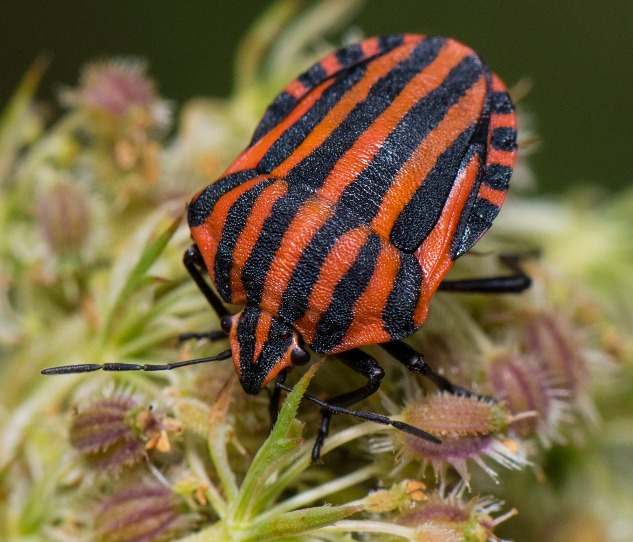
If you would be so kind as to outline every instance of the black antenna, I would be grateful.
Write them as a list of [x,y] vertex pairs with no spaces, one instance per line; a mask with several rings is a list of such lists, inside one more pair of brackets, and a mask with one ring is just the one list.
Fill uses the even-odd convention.
[[[347,408],[340,407],[329,404],[304,393],[303,398],[312,402],[318,405],[322,408],[332,413],[349,415],[384,425],[389,425],[404,432],[436,444],[441,444],[442,442],[439,438],[427,432],[406,423],[392,420],[385,416],[368,412],[351,410]],[[292,392],[293,388],[286,386],[280,382],[276,382],[276,387],[288,392]]]
[[162,365],[142,365],[122,363],[86,364],[65,366],[43,369],[41,375],[53,375],[83,373],[91,372],[99,370],[120,372],[123,371],[148,371],[146,372],[169,370],[181,367],[214,361],[227,359],[232,356],[231,350],[229,349],[215,356]]

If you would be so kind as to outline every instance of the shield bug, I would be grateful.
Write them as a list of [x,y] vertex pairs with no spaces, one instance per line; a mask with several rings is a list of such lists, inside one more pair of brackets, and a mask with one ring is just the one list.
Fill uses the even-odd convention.
[[[333,413],[345,413],[384,423],[434,442],[439,439],[416,428],[379,415],[349,410],[350,406],[377,391],[384,373],[378,362],[358,347],[376,343],[408,368],[426,375],[441,389],[468,394],[432,370],[420,354],[400,340],[416,331],[425,321],[430,300],[436,290],[491,292],[520,292],[531,282],[517,267],[515,275],[462,281],[442,281],[456,259],[470,249],[490,226],[504,200],[516,156],[516,116],[506,87],[471,49],[449,38],[409,35],[376,37],[334,52],[295,79],[275,99],[264,114],[250,142],[221,178],[195,195],[188,209],[188,221],[195,244],[186,252],[183,263],[220,318],[223,332],[192,336],[229,337],[230,349],[215,357],[162,366],[94,365],[48,369],[48,374],[96,370],[159,370],[231,357],[244,390],[254,395],[275,380],[274,410],[288,370],[311,360],[306,345],[316,353],[333,354],[368,379],[364,386],[324,402],[306,396],[323,408],[323,417],[312,457],[317,461]],[[246,306],[235,315],[229,314],[223,303]],[[207,272],[215,292],[203,277]]]

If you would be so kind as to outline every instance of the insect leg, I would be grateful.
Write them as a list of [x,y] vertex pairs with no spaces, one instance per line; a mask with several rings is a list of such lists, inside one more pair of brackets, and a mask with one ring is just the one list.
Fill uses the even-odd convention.
[[287,375],[286,371],[281,371],[277,376],[274,390],[271,395],[269,405],[269,412],[271,420],[271,427],[275,425],[278,415],[281,396],[282,387],[286,379]]
[[379,346],[412,371],[417,371],[434,383],[440,391],[448,391],[451,393],[469,396],[473,393],[463,388],[452,384],[449,380],[435,372],[431,368],[424,360],[423,355],[418,352],[407,344],[399,340],[390,342],[380,343]]
[[[344,408],[356,403],[368,397],[377,391],[384,375],[384,370],[375,359],[358,349],[355,349],[337,354],[337,357],[350,368],[366,377],[368,381],[365,385],[358,389],[332,398],[327,401],[328,405]],[[325,439],[329,432],[330,422],[332,415],[332,411],[325,408],[322,411],[322,418],[317,437],[312,453],[312,461],[316,463],[320,463],[320,452]]]
[[227,334],[222,331],[218,330],[217,331],[203,332],[195,332],[183,333],[179,335],[179,341],[182,342],[193,339],[198,340],[205,339],[211,342],[227,338]]
[[504,264],[512,270],[516,274],[505,276],[491,277],[479,279],[451,280],[444,280],[438,285],[438,290],[467,293],[486,293],[490,294],[503,293],[519,293],[525,290],[531,286],[531,279],[524,272],[520,266],[518,257],[504,256],[501,259]]
[[[200,269],[207,271],[206,265],[197,245],[193,244],[185,253],[183,257],[183,261],[184,265],[198,287],[210,304],[220,319],[228,313],[221,300],[213,291],[204,279]],[[206,339],[213,342],[228,337],[223,331],[218,330],[214,331],[197,333],[184,333],[179,336],[179,341],[182,342],[192,339]]]
[[185,267],[200,290],[207,299],[219,318],[229,313],[220,298],[216,295],[208,284],[204,279],[200,270],[207,270],[204,260],[197,245],[193,244],[185,253],[183,257],[183,262]]

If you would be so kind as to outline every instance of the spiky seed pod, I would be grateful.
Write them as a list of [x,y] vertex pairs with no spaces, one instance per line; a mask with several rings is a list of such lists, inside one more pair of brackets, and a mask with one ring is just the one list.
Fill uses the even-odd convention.
[[96,538],[101,542],[149,542],[174,538],[176,534],[186,528],[189,522],[187,517],[179,512],[179,501],[171,490],[162,486],[141,486],[119,490],[104,500],[96,516]]
[[574,399],[585,393],[590,386],[590,369],[584,351],[586,347],[586,339],[583,333],[574,326],[562,313],[540,313],[529,319],[523,329],[523,340],[527,351],[538,359],[546,373],[557,387],[566,389],[571,392]]
[[488,367],[488,381],[493,391],[494,396],[505,403],[510,412],[515,415],[528,411],[535,411],[539,415],[517,420],[512,426],[512,430],[524,438],[537,434],[542,442],[547,446],[552,441],[561,441],[560,424],[563,419],[568,406],[563,399],[566,394],[565,390],[556,389],[541,365],[532,355],[509,354],[492,359]]
[[469,476],[466,466],[466,460],[471,459],[478,463],[490,476],[495,477],[496,473],[483,462],[481,456],[487,456],[509,468],[518,468],[527,462],[513,450],[504,444],[499,439],[513,418],[503,404],[490,399],[474,396],[460,396],[444,392],[422,398],[409,404],[403,412],[403,420],[407,423],[420,428],[438,437],[443,441],[440,445],[403,433],[395,435],[399,458],[406,459],[421,459],[425,463],[430,460],[436,472],[443,475],[446,464],[453,465],[465,481]]
[[98,471],[109,471],[118,472],[125,466],[130,466],[142,460],[146,455],[146,440],[159,433],[160,424],[151,411],[141,407],[137,401],[125,393],[121,393],[108,398],[97,399],[88,403],[74,415],[70,427],[70,443],[86,460],[91,467]]
[[497,540],[493,533],[494,527],[517,511],[511,511],[504,515],[493,519],[490,514],[499,510],[502,503],[495,502],[492,498],[475,498],[467,502],[462,499],[464,484],[458,484],[454,490],[445,498],[439,490],[430,495],[427,502],[418,505],[412,510],[400,515],[396,520],[398,524],[415,528],[418,536],[415,540],[423,540],[427,542],[485,542],[489,540]]
[[79,255],[90,231],[90,215],[86,193],[76,185],[65,184],[57,184],[40,195],[37,206],[37,219],[40,232],[50,250],[55,254],[62,257]]
[[159,124],[165,124],[169,122],[170,113],[166,103],[158,98],[153,81],[146,76],[147,66],[146,62],[140,59],[115,59],[88,64],[84,69],[81,75],[79,88],[74,90],[65,90],[62,94],[63,101],[68,105],[83,107],[91,111],[108,115],[114,117],[124,118],[132,113],[143,111],[150,114],[152,123]]

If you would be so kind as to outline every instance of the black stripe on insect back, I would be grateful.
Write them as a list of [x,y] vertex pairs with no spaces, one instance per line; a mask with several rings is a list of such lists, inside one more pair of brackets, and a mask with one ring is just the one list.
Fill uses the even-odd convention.
[[380,52],[384,54],[404,44],[404,35],[400,34],[394,34],[396,35],[380,36],[378,39],[378,47]]
[[246,306],[239,317],[236,333],[236,337],[240,348],[239,355],[240,364],[243,374],[254,362],[256,328],[262,311],[258,308],[250,306]]
[[282,302],[278,312],[282,319],[292,324],[304,315],[308,307],[308,303],[312,290],[318,279],[323,263],[338,239],[344,234],[359,226],[360,220],[356,214],[342,206],[338,206],[335,215],[326,221],[313,237],[301,256],[292,274],[285,291],[282,296]]
[[509,182],[513,171],[510,167],[495,163],[487,164],[483,182],[484,184],[493,189],[503,191],[507,190],[509,186]]
[[[489,229],[492,224],[492,222],[499,212],[499,207],[484,198],[476,198],[474,203],[468,216],[467,222],[462,234],[459,238],[455,237],[453,245],[451,247],[451,258],[455,259],[471,248],[483,233]],[[459,243],[454,242],[459,239]]]
[[323,143],[289,172],[287,179],[289,183],[305,185],[315,189],[320,188],[334,166],[353,145],[359,137],[393,101],[395,98],[416,75],[436,58],[444,42],[444,38],[431,38],[421,41],[406,59],[401,62],[372,86],[365,100],[358,103],[344,120],[332,132]]
[[384,324],[384,330],[394,339],[410,335],[416,328],[413,317],[415,309],[419,300],[423,279],[423,274],[417,259],[411,254],[400,252],[401,259],[399,268],[394,285],[388,297],[386,304],[382,311],[382,317]]
[[335,56],[342,68],[343,67],[347,67],[357,63],[364,59],[364,55],[360,44],[354,44],[339,50],[335,52]]
[[[263,382],[274,366],[288,349],[292,342],[292,334],[287,326],[277,319],[272,318],[267,339],[262,347],[261,353],[257,359],[253,359],[256,339],[255,335],[257,324],[262,313],[261,309],[247,306],[243,312],[251,322],[246,322],[241,330],[238,322],[238,339],[240,347],[240,354],[241,384],[248,393],[257,394],[261,389]],[[288,338],[281,338],[284,334]],[[244,350],[245,356],[241,357]]]
[[263,172],[270,172],[286,160],[324,118],[327,114],[340,100],[350,88],[363,78],[367,64],[363,63],[349,70],[344,71],[331,86],[326,89],[319,100],[296,122],[281,135],[267,151],[257,166],[257,170]]
[[[482,76],[483,68],[476,56],[467,56],[449,72],[444,81],[411,108],[387,138],[370,163],[346,189],[339,200],[340,204],[349,205],[358,210],[363,219],[368,223],[376,216],[385,195],[399,171],[430,132],[437,127],[448,111]],[[427,214],[427,209],[410,203],[397,221],[390,239],[399,249],[411,251],[415,250],[433,227],[449,192],[454,178],[445,168],[450,168],[452,174],[456,172],[462,157],[466,150],[472,130],[458,137],[450,148],[439,159],[436,167],[422,185],[421,192],[415,196],[431,204],[431,211]],[[405,230],[419,227],[432,219],[431,228],[421,232]],[[432,183],[426,189],[427,182]]]
[[297,99],[286,91],[282,91],[269,106],[262,117],[261,121],[256,128],[248,147],[252,146],[281,122],[296,105],[298,103]]
[[437,223],[461,166],[464,155],[474,130],[474,124],[462,132],[457,138],[438,158],[433,168],[399,215],[392,228],[390,235],[390,241],[398,248],[407,252],[414,252],[422,243],[433,229]]
[[508,114],[514,112],[514,107],[512,101],[508,93],[504,91],[499,91],[495,92],[492,92],[490,96],[491,104],[491,114]]
[[514,151],[517,147],[516,141],[517,137],[517,133],[515,129],[510,127],[500,127],[493,130],[490,143],[493,148],[502,151]]
[[352,310],[356,302],[366,289],[374,273],[378,256],[381,248],[380,238],[376,233],[372,233],[362,247],[354,263],[336,285],[333,294],[332,301],[318,323],[316,334],[310,345],[315,352],[328,352],[335,348],[341,341],[347,332],[354,318]]
[[274,203],[270,214],[264,222],[259,236],[252,250],[242,271],[241,278],[249,301],[258,305],[261,301],[266,279],[271,264],[287,230],[299,210],[311,194],[303,190],[291,189]]
[[190,204],[188,210],[188,223],[190,228],[201,226],[212,212],[214,207],[217,202],[223,195],[236,188],[245,182],[255,177],[259,174],[254,168],[237,172],[226,176],[218,180],[203,190],[195,201]]
[[229,209],[216,254],[214,264],[215,282],[219,293],[225,302],[231,302],[230,273],[235,245],[245,226],[246,222],[252,211],[257,199],[263,190],[276,181],[272,179],[261,182],[240,195],[236,202]]

